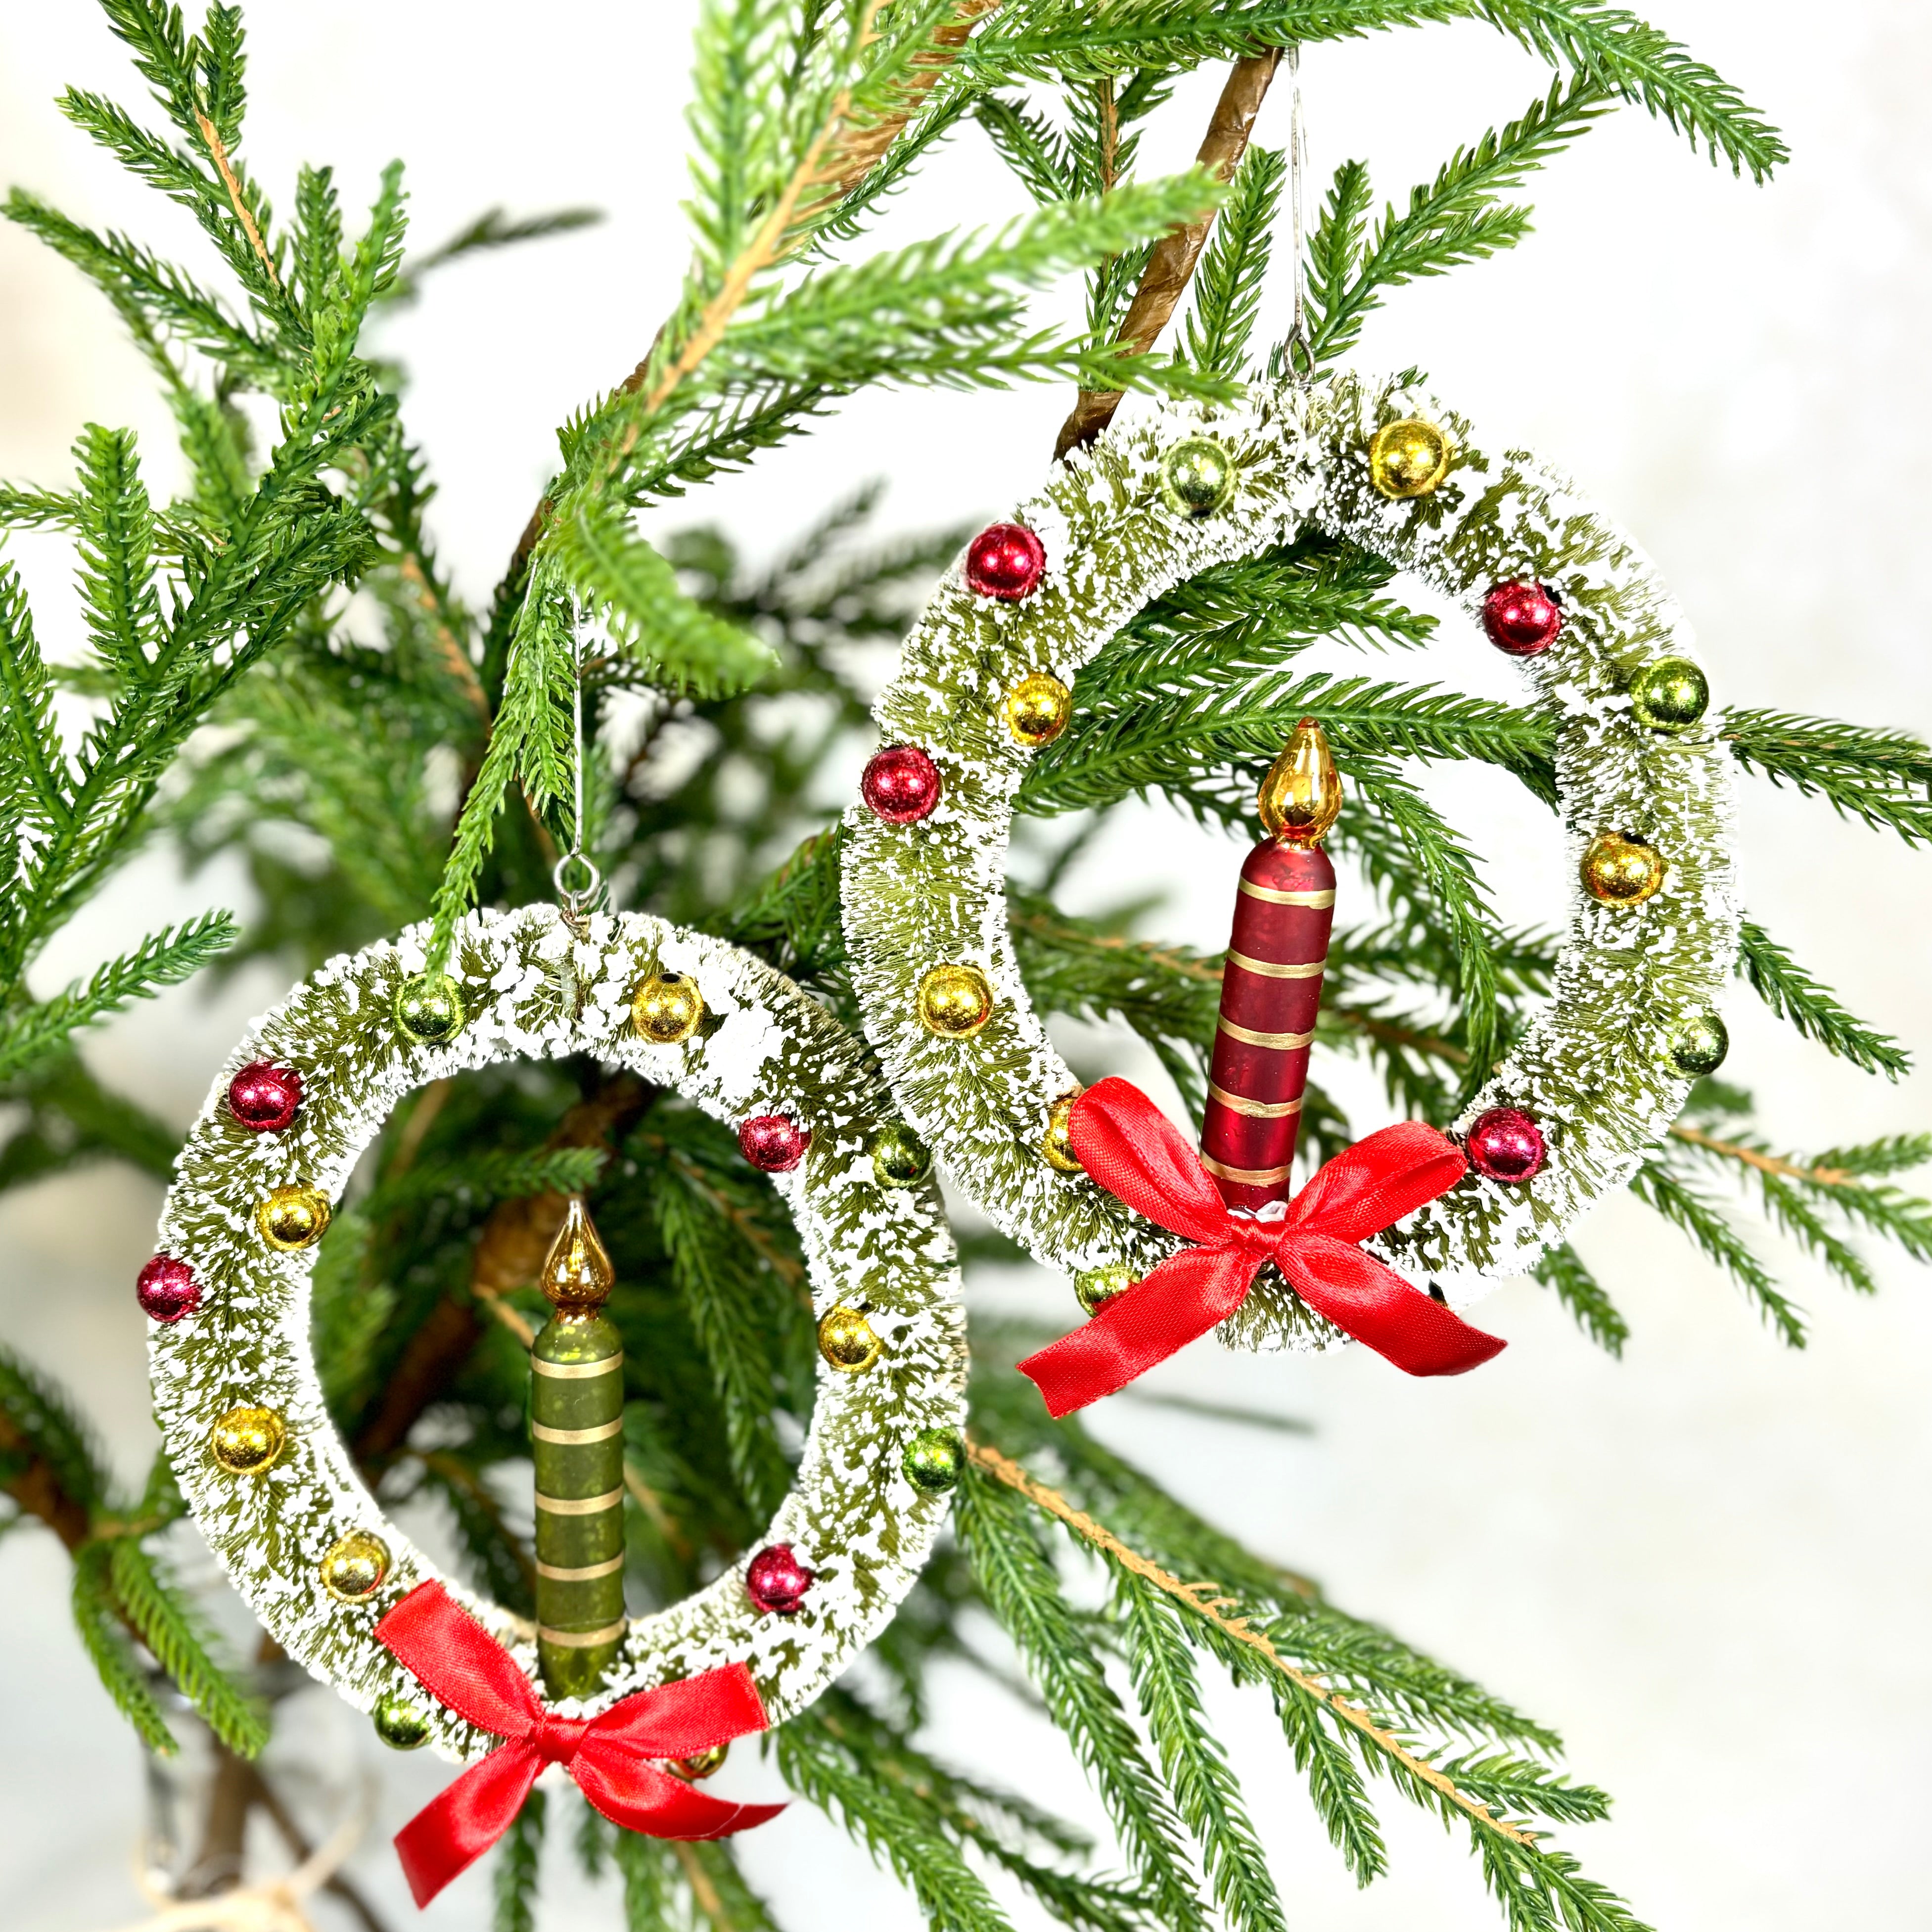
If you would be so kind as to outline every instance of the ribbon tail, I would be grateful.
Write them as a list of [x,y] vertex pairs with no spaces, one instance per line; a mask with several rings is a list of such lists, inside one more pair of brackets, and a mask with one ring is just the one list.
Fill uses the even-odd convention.
[[496,1842],[520,1811],[543,1766],[536,1749],[520,1742],[506,1744],[469,1769],[429,1803],[395,1835],[394,1846],[416,1904],[424,1908],[443,1888]]
[[1018,1364],[1018,1371],[1036,1382],[1052,1414],[1060,1417],[1111,1395],[1216,1325],[1244,1300],[1258,1266],[1256,1258],[1236,1249],[1194,1247],[1176,1253],[1132,1287],[1106,1302],[1087,1324]]
[[1280,1263],[1298,1294],[1317,1312],[1411,1376],[1431,1377],[1462,1374],[1492,1359],[1507,1343],[1476,1328],[1354,1244],[1321,1234],[1298,1234],[1283,1246]]
[[707,1840],[728,1836],[760,1824],[787,1808],[783,1804],[746,1804],[719,1799],[649,1764],[628,1760],[592,1744],[580,1751],[570,1768],[586,1798],[601,1814],[622,1828],[659,1839],[679,1840]]

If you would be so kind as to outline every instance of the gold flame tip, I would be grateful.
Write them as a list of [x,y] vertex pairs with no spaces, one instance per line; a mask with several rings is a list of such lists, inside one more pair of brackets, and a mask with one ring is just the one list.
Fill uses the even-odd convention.
[[614,1270],[580,1196],[572,1196],[568,1201],[564,1220],[543,1265],[538,1282],[547,1299],[562,1312],[586,1312],[602,1306],[614,1286]]
[[1262,823],[1268,833],[1282,843],[1298,846],[1318,845],[1334,827],[1343,800],[1343,789],[1324,733],[1314,718],[1300,719],[1260,787],[1257,802]]

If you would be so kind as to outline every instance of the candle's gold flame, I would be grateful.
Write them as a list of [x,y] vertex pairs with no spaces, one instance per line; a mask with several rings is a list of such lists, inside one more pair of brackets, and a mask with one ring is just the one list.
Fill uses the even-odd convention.
[[1298,846],[1318,845],[1336,821],[1343,799],[1342,787],[1324,732],[1313,718],[1301,719],[1261,785],[1257,804],[1265,830],[1282,843]]
[[608,1298],[614,1284],[614,1270],[580,1196],[570,1198],[563,1222],[544,1262],[538,1282],[545,1296],[561,1312],[584,1312],[599,1308]]

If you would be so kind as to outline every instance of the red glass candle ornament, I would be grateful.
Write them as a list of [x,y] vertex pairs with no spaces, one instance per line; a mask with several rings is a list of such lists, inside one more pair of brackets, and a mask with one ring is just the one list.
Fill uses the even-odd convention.
[[867,807],[883,821],[896,825],[915,822],[927,816],[938,803],[941,788],[940,771],[923,748],[910,744],[882,748],[868,763],[862,780],[861,793]]
[[795,1615],[802,1606],[817,1574],[802,1564],[790,1544],[767,1546],[752,1556],[746,1572],[746,1587],[752,1602],[761,1612],[784,1616]]
[[235,1119],[244,1126],[256,1132],[279,1132],[292,1123],[302,1098],[303,1085],[298,1072],[266,1061],[255,1061],[242,1068],[230,1082],[227,1097],[229,1109]]
[[1340,811],[1342,788],[1324,734],[1313,719],[1303,719],[1263,784],[1258,803],[1268,837],[1253,850],[1242,869],[1226,965],[1202,1133],[1202,1161],[1228,1206],[1252,1208],[1287,1198],[1334,907],[1335,872],[1320,846]]
[[1526,658],[1539,655],[1550,648],[1562,628],[1562,611],[1553,594],[1540,583],[1513,580],[1498,583],[1486,594],[1482,607],[1481,619],[1489,639],[1498,649],[1512,656]]
[[1018,602],[1032,594],[1042,579],[1046,566],[1045,546],[1032,530],[1017,524],[994,524],[981,532],[968,546],[964,577],[968,588],[976,595],[1006,602]]
[[1507,1184],[1516,1185],[1528,1181],[1540,1171],[1546,1155],[1546,1142],[1540,1128],[1529,1114],[1516,1108],[1499,1107],[1485,1111],[1471,1126],[1467,1138],[1467,1150],[1471,1164],[1484,1176]]
[[750,1163],[765,1173],[782,1173],[796,1168],[803,1157],[809,1138],[808,1132],[788,1115],[773,1114],[751,1117],[742,1124],[738,1133],[741,1150]]
[[141,1268],[136,1280],[136,1298],[143,1312],[157,1323],[171,1324],[194,1312],[201,1304],[202,1291],[189,1265],[183,1261],[165,1254],[157,1254]]

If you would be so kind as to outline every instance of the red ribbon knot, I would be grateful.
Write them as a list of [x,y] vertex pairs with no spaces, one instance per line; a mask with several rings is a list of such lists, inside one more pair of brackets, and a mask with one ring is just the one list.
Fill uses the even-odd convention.
[[1492,1358],[1505,1343],[1473,1328],[1358,1245],[1447,1191],[1467,1172],[1466,1156],[1444,1135],[1420,1122],[1402,1123],[1369,1136],[1324,1165],[1292,1201],[1262,1210],[1267,1219],[1228,1208],[1190,1142],[1142,1092],[1122,1078],[1098,1082],[1073,1105],[1069,1138],[1088,1176],[1130,1208],[1190,1242],[1127,1290],[1109,1299],[1085,1325],[1018,1364],[1040,1389],[1052,1414],[1060,1417],[1114,1393],[1226,1319],[1244,1301],[1263,1264],[1273,1261],[1304,1301],[1324,1318],[1413,1376],[1460,1374]]
[[376,1625],[375,1635],[438,1700],[505,1743],[460,1776],[396,1834],[398,1855],[418,1906],[425,1905],[501,1837],[514,1819],[547,1763],[562,1763],[596,1810],[622,1828],[664,1840],[708,1839],[730,1834],[764,1822],[783,1805],[731,1803],[698,1790],[652,1761],[688,1758],[767,1726],[766,1716],[751,1672],[742,1662],[630,1696],[587,1720],[549,1714],[512,1656],[435,1581],[412,1591]]

